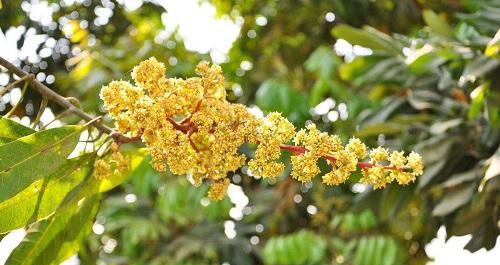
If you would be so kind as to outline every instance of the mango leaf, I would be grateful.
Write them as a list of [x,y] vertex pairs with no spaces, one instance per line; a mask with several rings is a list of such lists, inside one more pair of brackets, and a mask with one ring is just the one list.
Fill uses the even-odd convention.
[[24,126],[10,119],[2,117],[0,117],[0,145],[3,144],[7,143],[22,137],[31,134],[36,132],[32,129]]
[[484,53],[487,56],[495,58],[500,58],[500,30],[498,30],[494,37],[489,41]]
[[109,178],[101,179],[91,178],[91,179],[84,189],[87,192],[82,192],[87,196],[96,193],[100,193],[108,191],[114,188],[122,183],[129,177],[133,176],[137,172],[135,172],[148,155],[147,149],[142,148],[122,153],[129,162],[128,170],[120,174],[115,175]]
[[394,40],[389,36],[370,27],[366,27],[363,29],[358,29],[345,24],[342,24],[337,26],[332,29],[332,35],[337,38],[341,38],[346,40],[351,43],[366,47],[374,50],[383,52],[395,55],[400,54],[398,50],[394,45]]
[[490,163],[486,171],[484,176],[483,183],[495,177],[500,175],[500,146],[495,153],[489,158]]
[[21,243],[12,253],[6,263],[6,265],[25,265],[34,264],[38,265],[59,264],[77,252],[82,242],[90,231],[95,216],[99,207],[99,196],[95,195],[87,198],[69,211],[65,211],[61,214],[57,214],[48,219],[32,225],[27,231],[27,234]]
[[468,118],[472,120],[478,117],[483,107],[485,96],[486,91],[487,87],[484,85],[482,85],[473,90],[471,94],[472,101],[468,110]]
[[184,179],[174,178],[172,180],[168,181],[163,192],[161,192],[158,198],[156,206],[162,220],[163,221],[168,223],[174,221],[179,224],[186,225],[193,221],[210,220],[222,220],[228,216],[228,212],[232,205],[229,199],[227,198],[217,203],[211,203],[207,206],[203,206],[199,203],[202,198],[206,197],[208,186],[204,185],[200,187],[194,187]]
[[284,265],[289,264],[317,264],[321,262],[325,256],[326,242],[319,236],[307,230],[302,230],[298,232],[284,236],[277,236],[269,239],[264,248],[262,253],[265,264],[280,264]]
[[355,133],[355,137],[356,136],[360,138],[367,138],[371,136],[376,136],[380,134],[391,135],[398,134],[402,132],[405,128],[401,124],[397,124],[389,122],[385,123],[370,124],[365,126],[359,131]]
[[65,126],[35,133],[18,139],[9,143],[0,146],[0,184],[0,201],[3,201],[14,196],[19,192],[23,190],[36,180],[41,179],[45,177],[58,169],[67,162],[67,157],[73,150],[78,142],[80,133],[85,127],[83,126]]
[[25,189],[9,199],[0,203],[0,214],[3,218],[0,219],[0,233],[2,233],[19,228],[47,217],[53,213],[70,192],[82,182],[90,170],[93,154],[87,154],[74,159],[67,160],[56,170],[42,179],[37,180]]
[[304,64],[308,71],[317,73],[321,77],[328,77],[333,74],[333,72],[336,68],[341,63],[340,60],[331,47],[321,46],[314,50],[313,52],[308,58]]
[[370,236],[361,238],[357,246],[353,264],[358,265],[374,264],[375,265],[389,265],[404,264],[401,259],[401,252],[396,243],[392,238],[384,236]]
[[461,206],[467,203],[472,197],[474,193],[475,189],[475,185],[467,185],[461,187],[457,189],[446,193],[446,194],[441,200],[435,207],[431,213],[435,216],[444,216],[451,213],[457,209]]
[[445,19],[441,17],[431,10],[428,9],[423,11],[422,15],[423,15],[424,22],[430,27],[433,32],[437,34],[447,38],[451,38],[453,35],[453,31]]
[[256,103],[263,111],[275,111],[280,112],[292,122],[298,124],[304,123],[306,118],[308,115],[309,108],[307,96],[289,86],[285,83],[274,80],[266,80],[259,88],[256,93]]

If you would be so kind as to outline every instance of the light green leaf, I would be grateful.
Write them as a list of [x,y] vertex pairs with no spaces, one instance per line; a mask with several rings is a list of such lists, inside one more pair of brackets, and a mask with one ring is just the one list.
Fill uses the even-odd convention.
[[358,29],[344,24],[342,24],[337,26],[332,29],[332,34],[337,38],[341,38],[346,40],[351,43],[366,47],[374,50],[384,52],[390,54],[396,55],[400,53],[398,49],[394,46],[394,42],[391,37],[370,27],[366,27],[363,29]]
[[321,46],[314,50],[313,52],[308,58],[304,64],[307,69],[311,72],[315,72],[321,77],[325,77],[327,78],[331,76],[336,67],[340,64],[340,60],[331,47]]
[[451,28],[445,19],[441,17],[431,10],[428,9],[423,11],[422,15],[425,22],[431,29],[434,33],[441,35],[441,36],[449,38],[453,36],[453,32]]
[[500,30],[498,30],[494,37],[489,41],[484,53],[485,53],[486,56],[497,58],[497,59],[500,58]]
[[483,85],[482,85],[473,90],[471,94],[472,101],[468,110],[468,118],[472,120],[478,117],[483,107],[487,86]]
[[3,144],[7,143],[22,137],[31,134],[36,132],[30,128],[24,126],[10,119],[2,117],[0,117],[0,145]]
[[88,154],[74,159],[68,160],[52,173],[41,179],[34,182],[25,189],[14,196],[0,203],[0,233],[2,233],[19,228],[47,217],[53,213],[70,192],[82,182],[90,170],[93,154]]
[[27,265],[34,264],[38,265],[59,264],[78,251],[83,240],[90,231],[95,216],[99,207],[99,195],[86,198],[70,210],[59,213],[51,218],[32,225],[27,231],[27,234],[21,243],[12,253],[7,261],[6,265]]
[[321,262],[325,256],[326,242],[319,236],[306,230],[302,230],[298,232],[284,236],[279,236],[271,238],[266,244],[263,250],[263,258],[266,264],[280,264],[284,265],[289,264],[317,264]]
[[255,102],[263,111],[275,111],[280,112],[292,122],[300,124],[303,123],[308,115],[309,106],[307,96],[289,86],[285,83],[274,80],[267,80],[260,86],[255,95],[256,99]]
[[80,132],[86,127],[82,126],[64,126],[35,133],[18,139],[9,143],[0,146],[0,184],[0,201],[3,201],[14,196],[35,181],[45,177],[58,169],[67,162],[68,155],[73,151],[79,138]]
[[388,123],[384,123],[370,124],[365,126],[359,131],[355,133],[355,136],[361,138],[366,138],[372,136],[376,136],[380,134],[391,135],[393,135],[401,133],[406,128],[400,124],[390,123],[392,122],[386,122]]

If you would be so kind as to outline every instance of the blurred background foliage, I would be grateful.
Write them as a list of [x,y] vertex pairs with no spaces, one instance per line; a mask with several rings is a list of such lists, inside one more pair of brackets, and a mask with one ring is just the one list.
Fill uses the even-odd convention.
[[[354,135],[373,145],[421,152],[427,169],[415,184],[405,187],[393,186],[377,191],[355,181],[338,187],[327,187],[315,182],[304,185],[291,181],[286,172],[275,182],[247,177],[245,167],[233,175],[228,198],[221,202],[210,202],[206,197],[206,187],[193,188],[185,178],[154,172],[146,160],[129,176],[127,182],[106,194],[85,245],[78,254],[81,264],[287,264],[425,264],[428,260],[424,247],[444,224],[448,236],[472,234],[466,248],[472,251],[494,248],[499,233],[500,201],[500,0],[380,0],[278,1],[268,0],[194,1],[194,6],[201,6],[217,19],[231,23],[237,30],[232,45],[218,49],[193,47],[176,18],[175,1],[122,1],[99,0],[31,1],[3,0],[0,15],[0,56],[14,62],[63,95],[78,98],[84,110],[99,115],[104,115],[98,95],[101,86],[114,79],[129,79],[132,66],[152,56],[168,65],[168,76],[191,77],[197,63],[204,59],[221,63],[226,76],[230,100],[246,104],[256,111],[280,111],[299,127],[313,120],[324,131],[338,134],[345,140]],[[34,95],[26,101],[33,107],[16,109],[18,118],[35,114],[41,99]],[[195,39],[198,43],[216,43],[222,37],[210,31]],[[8,98],[2,97],[0,111],[7,111]],[[61,111],[55,104],[51,108],[55,115]],[[10,80],[1,75],[2,86]],[[72,123],[71,116],[62,121]],[[194,22],[191,27],[202,27]]]

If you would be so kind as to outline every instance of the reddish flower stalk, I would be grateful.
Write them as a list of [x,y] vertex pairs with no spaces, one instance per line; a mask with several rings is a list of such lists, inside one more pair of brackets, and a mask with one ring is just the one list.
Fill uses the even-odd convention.
[[[281,150],[289,151],[294,154],[299,155],[303,154],[306,152],[306,148],[303,146],[298,146],[281,144],[280,147]],[[357,165],[360,168],[365,170],[373,167],[376,166],[369,162],[358,162]],[[398,168],[394,166],[384,166],[382,167],[386,169],[397,170],[405,170],[405,168]],[[336,161],[336,158],[330,155],[326,155],[324,158],[328,160],[333,163]]]

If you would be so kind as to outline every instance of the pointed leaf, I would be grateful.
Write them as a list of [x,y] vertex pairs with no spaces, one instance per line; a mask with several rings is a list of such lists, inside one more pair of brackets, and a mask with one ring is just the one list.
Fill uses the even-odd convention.
[[34,182],[28,187],[19,193],[7,200],[0,203],[0,232],[2,233],[19,228],[47,217],[55,211],[60,204],[65,199],[66,195],[82,182],[90,169],[90,162],[93,154],[88,154],[74,159],[68,160],[59,168],[51,174],[44,178]]
[[59,264],[66,259],[78,251],[82,241],[90,231],[93,221],[98,209],[99,203],[99,196],[93,196],[87,198],[76,207],[69,211],[65,211],[50,218],[35,224],[28,229],[27,234],[21,243],[12,253],[6,263],[6,265],[24,265],[35,264],[39,265],[50,264]]
[[30,128],[24,126],[10,119],[2,117],[0,117],[0,145],[3,144],[7,143],[22,137],[31,134],[36,132]]
[[9,143],[0,146],[0,184],[0,201],[3,201],[14,196],[35,181],[43,178],[55,171],[60,167],[67,162],[67,157],[73,150],[78,142],[80,133],[84,127],[82,126],[66,126],[39,132],[23,137]]

